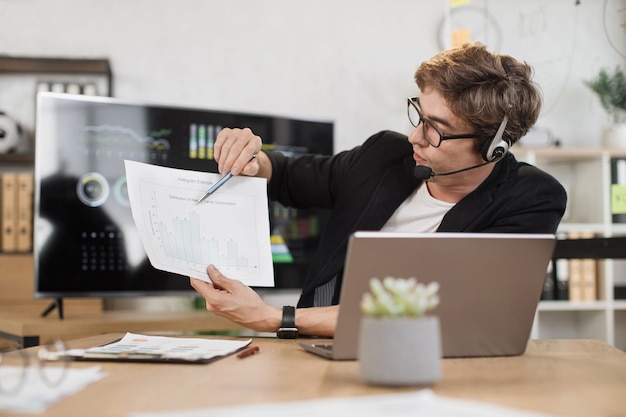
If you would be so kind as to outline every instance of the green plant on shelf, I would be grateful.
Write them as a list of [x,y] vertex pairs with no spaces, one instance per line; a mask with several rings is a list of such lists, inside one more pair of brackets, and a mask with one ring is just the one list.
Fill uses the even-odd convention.
[[620,67],[616,67],[612,74],[607,68],[602,68],[594,79],[583,81],[589,88],[598,95],[601,105],[611,118],[612,122],[616,124],[622,123],[626,123],[626,78],[624,72]]

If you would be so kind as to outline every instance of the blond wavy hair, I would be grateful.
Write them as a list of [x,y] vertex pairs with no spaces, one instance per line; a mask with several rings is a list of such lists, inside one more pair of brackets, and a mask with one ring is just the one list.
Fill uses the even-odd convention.
[[441,52],[421,64],[415,73],[414,78],[421,92],[430,87],[440,92],[455,115],[469,123],[481,138],[476,140],[476,149],[480,150],[485,142],[493,138],[504,116],[508,115],[508,122],[503,138],[511,145],[515,144],[535,123],[541,111],[542,97],[540,87],[533,82],[534,69],[525,62],[521,62],[508,55],[490,53],[483,44],[475,42]]

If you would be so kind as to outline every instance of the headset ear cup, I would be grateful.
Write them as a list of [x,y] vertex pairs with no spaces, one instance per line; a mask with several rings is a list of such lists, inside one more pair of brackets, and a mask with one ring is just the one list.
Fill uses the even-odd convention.
[[505,140],[501,140],[496,146],[493,151],[491,155],[490,161],[497,159],[498,160],[504,157],[507,153],[509,148],[509,144]]
[[481,153],[483,158],[485,162],[490,162],[497,159],[500,159],[505,156],[509,148],[509,144],[505,140],[501,140],[495,143],[495,138],[494,140],[485,142],[482,148]]
[[508,121],[508,117],[509,116],[505,115],[494,137],[491,141],[485,143],[482,150],[481,148],[483,158],[486,162],[490,162],[503,157],[507,153],[509,148],[509,144],[503,139],[505,131]]

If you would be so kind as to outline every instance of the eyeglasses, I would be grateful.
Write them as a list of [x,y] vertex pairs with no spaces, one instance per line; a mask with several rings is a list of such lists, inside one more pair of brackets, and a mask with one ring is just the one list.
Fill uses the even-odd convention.
[[[35,365],[31,367],[31,356],[28,352],[21,349],[0,351],[0,396],[5,395],[11,395],[19,392],[25,383],[32,383],[29,378],[35,378],[35,366],[39,375],[44,384],[50,387],[54,387],[60,385],[65,378],[69,364],[69,361],[65,353],[67,349],[62,341],[59,340],[47,345],[41,346],[34,356],[36,360]],[[57,363],[61,362],[60,366],[47,366],[53,361]]]
[[475,133],[468,133],[449,135],[441,133],[428,119],[424,118],[419,104],[418,97],[407,98],[407,111],[409,120],[413,127],[417,127],[422,124],[424,139],[432,146],[436,148],[440,146],[442,141],[447,140],[480,138],[481,136]]

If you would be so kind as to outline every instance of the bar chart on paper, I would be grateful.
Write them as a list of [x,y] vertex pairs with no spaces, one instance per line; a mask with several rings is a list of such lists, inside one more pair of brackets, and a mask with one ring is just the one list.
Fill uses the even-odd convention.
[[259,272],[259,263],[260,255],[257,249],[256,238],[250,239],[250,232],[257,230],[255,208],[251,196],[232,194],[225,192],[214,194],[210,200],[205,200],[200,204],[196,204],[198,194],[197,190],[166,187],[157,183],[142,181],[141,186],[142,200],[149,202],[146,219],[149,223],[148,228],[153,237],[150,241],[153,246],[153,250],[172,265],[178,264],[198,273],[204,273],[208,264],[215,264],[226,276],[235,275],[243,280],[252,281]]
[[[216,193],[201,203],[195,203],[217,174],[211,174],[176,170],[136,163],[132,166],[142,168],[140,177],[136,177],[137,171],[127,168],[128,189],[134,219],[142,237],[142,242],[153,266],[159,269],[201,278],[207,278],[206,265],[213,264],[225,275],[250,285],[267,286],[267,275],[271,276],[271,284],[273,284],[267,201],[264,185],[250,188],[249,178],[233,178]],[[155,174],[166,174],[161,177]]]
[[[208,238],[201,235],[200,214],[191,211],[189,219],[174,219],[172,230],[168,229],[168,224],[160,223],[154,225],[158,230],[159,238],[162,244],[162,248],[166,256],[182,261],[204,265],[213,264],[223,267],[248,268],[257,266],[250,264],[247,257],[239,255],[239,244],[236,240],[231,238],[226,242],[221,242],[214,237]],[[155,218],[158,219],[159,215],[155,213]]]

